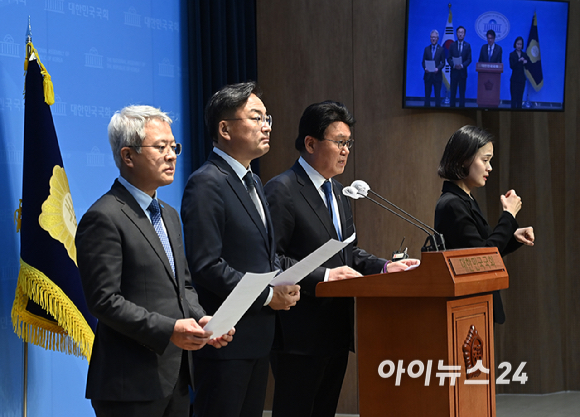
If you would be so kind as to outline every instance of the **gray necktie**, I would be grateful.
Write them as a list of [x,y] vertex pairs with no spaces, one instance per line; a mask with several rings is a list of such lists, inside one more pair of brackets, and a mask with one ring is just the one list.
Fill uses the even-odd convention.
[[256,207],[257,211],[260,216],[265,227],[266,225],[266,221],[265,216],[262,205],[258,197],[253,176],[251,171],[248,171],[244,177],[243,180],[246,186],[246,188],[253,202]]

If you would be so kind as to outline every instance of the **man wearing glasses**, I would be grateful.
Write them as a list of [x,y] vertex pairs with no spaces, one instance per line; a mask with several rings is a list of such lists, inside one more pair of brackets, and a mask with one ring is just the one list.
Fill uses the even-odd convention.
[[[214,94],[206,106],[205,119],[214,147],[207,160],[188,180],[183,196],[181,212],[184,228],[186,252],[193,279],[202,304],[211,315],[218,309],[246,272],[263,273],[281,269],[275,246],[272,222],[259,177],[251,172],[250,162],[269,152],[272,117],[267,114],[257,86],[254,82],[227,85]],[[194,410],[196,417],[261,417],[265,400],[269,363],[268,359],[274,337],[275,310],[287,310],[299,300],[299,285],[265,288],[236,326],[236,339],[217,355],[215,349],[202,349],[196,354],[194,363],[195,391]]]
[[[403,270],[416,259],[392,263],[374,256],[357,247],[355,241],[301,281],[301,300],[292,310],[278,312],[281,326],[277,330],[275,348],[270,356],[275,382],[273,416],[329,417],[335,414],[350,351],[354,349],[354,301],[347,298],[315,298],[315,287],[319,282],[345,279],[387,271],[391,272]],[[332,177],[343,173],[353,143],[351,129],[355,122],[353,116],[342,103],[327,101],[308,106],[301,117],[295,146],[301,156],[291,168],[268,182],[265,189],[273,220],[277,251],[282,261],[301,260],[330,239],[344,240],[354,233],[352,213],[348,200],[342,193],[343,186]]]
[[109,140],[120,175],[110,190],[95,203],[82,218],[76,233],[77,261],[88,307],[98,322],[87,379],[86,397],[91,399],[97,416],[124,417],[175,415],[189,415],[190,402],[188,388],[191,381],[192,350],[198,350],[207,344],[220,348],[232,340],[233,331],[215,339],[201,327],[210,319],[199,304],[197,294],[193,287],[183,248],[179,216],[175,209],[158,199],[157,188],[173,183],[177,156],[181,153],[181,146],[175,142],[170,125],[172,121],[164,112],[149,106],[129,106],[115,113],[108,127]]

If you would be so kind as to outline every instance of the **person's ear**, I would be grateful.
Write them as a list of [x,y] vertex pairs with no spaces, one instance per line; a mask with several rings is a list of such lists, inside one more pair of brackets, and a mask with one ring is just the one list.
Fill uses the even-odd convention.
[[219,122],[218,129],[218,135],[229,141],[231,138],[229,127],[228,123],[223,120]]
[[305,149],[309,154],[313,154],[316,148],[316,147],[318,140],[312,136],[306,136],[304,140]]
[[125,165],[130,166],[128,167],[133,167],[133,164],[131,150],[129,147],[123,147],[120,152],[121,154],[121,159]]

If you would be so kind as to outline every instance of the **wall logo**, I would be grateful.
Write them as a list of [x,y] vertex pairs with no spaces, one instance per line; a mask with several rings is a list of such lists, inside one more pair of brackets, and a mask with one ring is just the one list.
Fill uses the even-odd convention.
[[162,61],[164,62],[159,63],[159,76],[163,77],[167,77],[174,78],[174,65],[170,64],[170,60],[166,58]]
[[3,56],[13,57],[20,58],[19,51],[19,44],[15,44],[13,39],[11,35],[7,34],[4,38],[0,43],[0,55]]
[[128,12],[124,12],[124,24],[129,26],[140,27],[141,27],[141,15],[137,14],[136,10],[134,7],[130,7]]
[[67,116],[66,107],[66,103],[62,101],[59,95],[55,94],[55,102],[51,107],[51,111],[53,116]]
[[45,0],[45,10],[48,11],[60,13],[64,13],[64,0]]
[[17,148],[12,144],[8,144],[4,149],[0,149],[0,165],[22,165],[23,161],[23,151]]
[[87,166],[92,167],[100,167],[104,166],[104,154],[100,152],[100,150],[98,147],[94,146],[91,151],[91,152],[86,154],[87,156]]
[[506,38],[510,31],[510,22],[504,15],[498,12],[487,12],[482,14],[476,19],[475,26],[475,30],[479,37],[487,42],[486,34],[488,30],[492,30],[496,33],[496,37],[495,41],[498,42]]
[[94,47],[90,49],[89,53],[85,53],[85,65],[86,67],[97,68],[103,68],[103,56],[98,54],[98,50]]

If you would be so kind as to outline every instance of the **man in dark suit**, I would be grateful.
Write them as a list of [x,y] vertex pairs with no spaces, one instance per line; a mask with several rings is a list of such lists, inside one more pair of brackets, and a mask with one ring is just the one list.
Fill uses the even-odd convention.
[[[277,329],[275,348],[270,356],[275,382],[273,417],[321,417],[334,416],[348,360],[349,349],[354,350],[353,324],[354,320],[353,300],[346,298],[315,298],[315,287],[320,282],[352,278],[367,274],[399,271],[419,261],[409,260],[392,263],[372,255],[357,247],[356,240],[301,281],[301,300],[289,311],[278,311],[280,325]],[[330,239],[346,239],[355,232],[351,209],[347,198],[342,195],[342,185],[333,178],[344,170],[353,141],[351,134],[354,118],[342,103],[328,101],[309,105],[300,119],[299,132],[295,145],[301,156],[291,168],[268,182],[265,189],[273,220],[278,252],[282,260],[301,260]]]
[[[451,44],[449,53],[448,62],[451,68],[450,83],[450,107],[456,107],[456,99],[457,89],[459,86],[459,107],[465,107],[465,98],[467,75],[468,77],[467,69],[472,60],[471,48],[469,43],[464,40],[466,32],[465,28],[463,26],[459,26],[456,31],[457,41]],[[461,63],[454,64],[454,58],[461,58]]]
[[478,61],[479,62],[502,63],[502,48],[495,43],[496,34],[494,30],[491,29],[486,32],[487,44],[482,45]]
[[[432,30],[430,36],[430,45],[425,48],[422,61],[422,66],[425,72],[424,76],[425,90],[425,98],[424,107],[430,107],[430,98],[433,87],[435,88],[435,107],[440,107],[440,94],[442,82],[442,70],[445,65],[445,56],[444,49],[438,44],[439,34],[437,30]],[[435,68],[433,71],[429,71],[426,67],[426,61],[433,61]]]
[[206,343],[219,347],[232,340],[233,331],[217,339],[210,339],[211,334],[201,328],[208,320],[192,285],[183,247],[179,217],[175,210],[157,198],[157,188],[173,182],[176,160],[182,148],[175,141],[170,126],[171,120],[166,113],[149,106],[130,106],[114,114],[109,125],[109,140],[120,175],[110,190],[91,207],[83,217],[76,233],[77,260],[87,304],[98,322],[88,373],[86,396],[91,399],[97,416],[187,416],[189,411],[188,385],[191,381],[191,351],[201,349]]
[[[201,302],[210,314],[220,306],[246,272],[263,273],[281,269],[276,253],[272,222],[260,180],[250,169],[250,162],[268,152],[272,120],[260,98],[260,93],[254,81],[226,86],[212,96],[206,108],[206,124],[215,146],[204,165],[190,176],[184,192],[181,213],[184,225],[186,252],[193,279]],[[288,309],[299,300],[299,286],[266,287],[236,326],[236,339],[222,352],[203,348],[196,354],[194,366],[196,396],[194,402],[195,417],[234,417],[238,416],[261,417],[265,399],[269,365],[268,359],[274,337],[275,321],[275,310]]]

